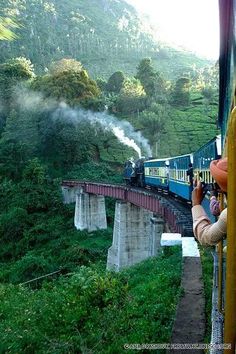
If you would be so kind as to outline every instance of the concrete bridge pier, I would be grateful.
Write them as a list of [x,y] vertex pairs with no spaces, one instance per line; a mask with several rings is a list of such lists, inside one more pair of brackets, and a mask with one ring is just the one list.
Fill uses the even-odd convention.
[[164,227],[165,223],[163,219],[160,217],[155,216],[157,217],[152,217],[150,220],[151,225],[150,244],[150,256],[154,256],[153,257],[160,255],[161,251],[161,236],[164,231]]
[[106,229],[107,227],[106,211],[105,206],[105,200],[104,196],[100,195],[96,195],[87,193],[84,193],[82,188],[79,189],[81,190],[77,190],[75,210],[74,223],[75,227],[79,230],[83,230],[87,229],[89,232],[101,229]]
[[66,204],[75,203],[76,201],[76,197],[77,193],[80,193],[81,189],[81,187],[77,186],[71,187],[63,186],[62,189],[63,202]]
[[[152,218],[153,213],[144,209],[123,201],[117,201],[116,204],[115,217],[113,233],[113,245],[108,249],[107,268],[109,270],[114,270],[118,271],[123,268],[136,264],[149,257],[157,255],[157,248],[160,247],[160,236],[163,231],[163,221],[156,218]],[[150,221],[151,217],[153,220],[152,225]],[[160,235],[156,235],[158,231]]]

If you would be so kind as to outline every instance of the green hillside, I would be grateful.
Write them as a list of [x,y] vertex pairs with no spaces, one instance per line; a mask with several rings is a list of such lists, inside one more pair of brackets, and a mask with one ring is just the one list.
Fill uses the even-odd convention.
[[199,58],[190,53],[178,51],[154,40],[152,30],[146,19],[141,19],[133,7],[122,0],[79,0],[53,0],[49,1],[43,0],[0,0],[0,15],[4,17],[14,16],[21,26],[17,31],[19,38],[15,42],[0,42],[0,61],[3,62],[9,58],[23,56],[30,59],[34,64],[37,72],[45,72],[52,62],[64,58],[72,58],[80,61],[94,78],[99,77],[108,78],[115,70],[122,70],[129,75],[134,74],[136,66],[143,57],[151,57],[156,68],[165,74],[167,78],[172,78],[195,67],[200,68],[211,63]]

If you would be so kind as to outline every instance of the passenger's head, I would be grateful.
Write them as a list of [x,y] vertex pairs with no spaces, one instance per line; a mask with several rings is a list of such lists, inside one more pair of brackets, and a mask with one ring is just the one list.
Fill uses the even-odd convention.
[[222,191],[227,192],[227,158],[228,157],[217,160],[213,160],[210,165],[210,171],[213,177],[221,189]]

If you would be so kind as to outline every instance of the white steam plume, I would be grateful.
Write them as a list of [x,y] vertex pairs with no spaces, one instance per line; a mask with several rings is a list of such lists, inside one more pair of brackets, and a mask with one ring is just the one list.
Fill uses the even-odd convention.
[[126,145],[134,149],[138,154],[139,158],[141,157],[141,151],[140,147],[136,144],[134,140],[129,138],[125,136],[124,132],[121,128],[117,127],[113,127],[115,128],[112,128],[112,131],[116,137],[117,137],[119,141],[125,145]]
[[150,146],[147,140],[142,136],[140,132],[135,132],[134,128],[129,122],[125,121],[121,121],[114,117],[104,112],[97,112],[87,111],[80,109],[73,109],[69,107],[64,103],[61,103],[59,107],[54,111],[53,118],[56,120],[66,120],[74,124],[77,124],[81,122],[88,122],[92,125],[99,124],[105,131],[109,131],[113,133],[118,139],[121,143],[132,148],[137,152],[139,157],[141,157],[141,149],[137,144],[141,145],[142,149],[146,152],[147,156],[151,156],[152,154]]
[[61,120],[70,122],[76,125],[81,122],[88,123],[92,125],[98,125],[105,131],[109,131],[113,133],[121,143],[134,149],[140,158],[141,155],[141,150],[147,154],[147,156],[152,156],[151,149],[147,139],[144,138],[140,132],[136,132],[131,124],[127,121],[119,120],[115,117],[104,112],[94,112],[81,109],[73,109],[63,102],[59,104],[53,99],[46,99],[39,93],[30,91],[23,87],[22,87],[16,91],[16,100],[20,108],[31,111],[53,111],[52,115],[52,119],[57,120]]

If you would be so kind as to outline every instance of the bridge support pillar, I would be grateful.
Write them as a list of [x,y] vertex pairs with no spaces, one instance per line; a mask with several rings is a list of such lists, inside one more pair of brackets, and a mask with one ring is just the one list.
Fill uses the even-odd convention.
[[100,195],[96,195],[85,193],[83,192],[82,187],[76,197],[76,201],[74,221],[75,226],[78,230],[82,230],[86,229],[90,232],[100,229],[107,229],[107,223],[105,205],[105,200],[104,196]]
[[159,217],[152,217],[150,220],[151,224],[150,243],[150,256],[154,256],[152,257],[158,256],[161,252],[161,236],[164,231],[164,225],[165,223],[163,219]]
[[113,245],[108,249],[107,268],[109,270],[114,270],[118,271],[123,268],[133,265],[149,257],[150,255],[150,238],[151,230],[150,217],[154,214],[144,209],[123,201],[117,201],[116,203],[114,227],[113,232]]
[[76,187],[71,187],[63,186],[62,188],[63,202],[66,204],[75,203],[76,201],[76,197],[77,193],[79,193],[81,189],[81,187],[75,186]]

